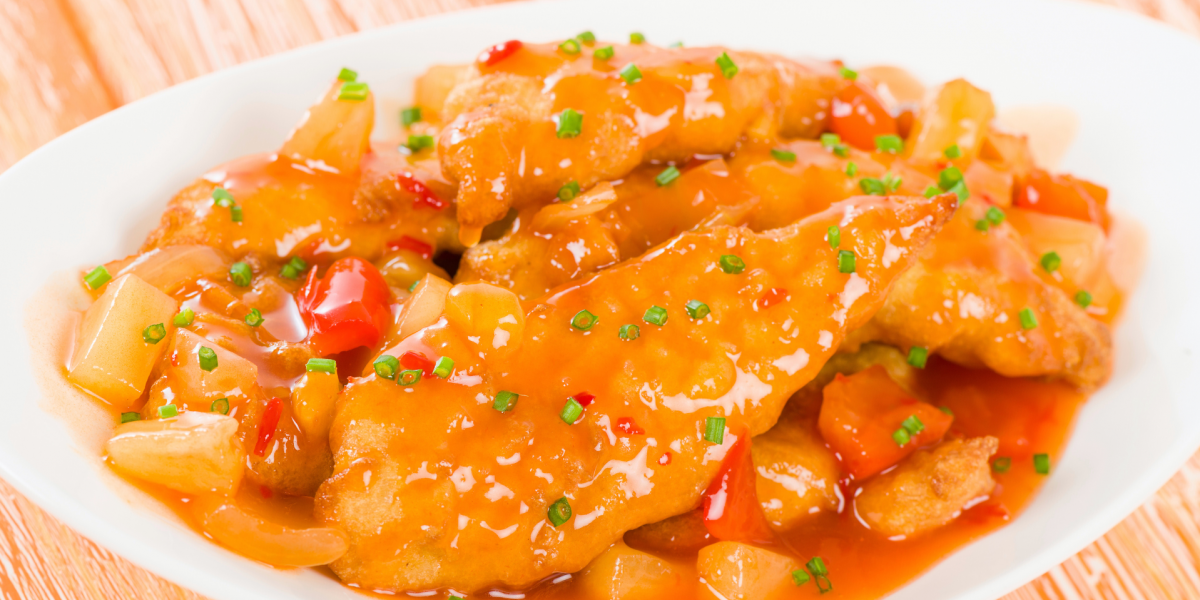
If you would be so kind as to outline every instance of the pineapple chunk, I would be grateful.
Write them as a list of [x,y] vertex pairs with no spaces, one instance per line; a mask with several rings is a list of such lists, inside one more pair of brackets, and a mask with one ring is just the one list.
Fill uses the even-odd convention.
[[487,283],[456,284],[446,297],[445,314],[447,320],[466,336],[478,339],[477,345],[484,354],[493,357],[502,357],[513,353],[519,346],[523,337],[524,315],[519,299],[512,291]]
[[789,557],[742,543],[725,541],[710,545],[700,551],[697,564],[700,575],[714,590],[730,600],[755,599],[766,599],[792,583],[790,574],[801,567],[797,561]]
[[[252,398],[257,388],[257,368],[255,364],[220,346],[186,329],[180,329],[176,333],[169,360],[164,361],[162,376],[152,385],[148,400],[142,411],[146,419],[155,416],[159,407],[165,404],[176,404],[180,410],[207,412],[213,410],[213,403],[222,397],[228,400],[232,417],[240,415],[239,408]],[[199,365],[198,350],[202,346],[214,349],[218,360],[216,368],[211,371],[204,371]]]
[[444,120],[448,115],[441,114],[447,97],[458,84],[468,79],[473,73],[472,65],[433,65],[421,76],[416,80],[414,97],[415,103],[426,111],[426,120]]
[[913,126],[906,145],[909,157],[915,162],[933,164],[945,159],[943,153],[950,145],[958,144],[962,158],[960,164],[965,164],[977,156],[990,123],[996,114],[990,94],[959,78],[943,85],[929,103],[922,108]]
[[1104,271],[1106,234],[1098,225],[1076,219],[1014,208],[1008,211],[1008,220],[1021,235],[1022,239],[1033,254],[1038,258],[1053,250],[1061,257],[1061,273],[1074,285],[1085,288],[1093,286]]
[[339,391],[339,381],[336,374],[313,371],[309,371],[293,389],[291,399],[294,416],[309,441],[319,441],[327,438],[335,412],[337,396]]
[[348,544],[345,535],[335,529],[322,527],[304,528],[294,528],[267,521],[241,508],[230,499],[217,496],[202,496],[194,504],[194,510],[203,530],[223,545],[246,557],[279,567],[302,567],[323,565],[334,561],[347,552]]
[[579,583],[585,591],[586,596],[595,600],[624,600],[657,599],[671,596],[681,577],[668,562],[650,554],[633,549],[622,542],[618,542],[593,560],[579,576]]
[[240,483],[243,473],[244,451],[236,436],[238,421],[226,415],[201,412],[185,412],[176,418],[147,421],[135,421],[118,426],[105,448],[109,458],[116,467],[134,476],[181,492],[193,494],[213,492],[221,494],[232,494]]
[[338,99],[339,93],[345,82],[335,81],[319,102],[311,107],[280,150],[281,155],[298,162],[318,161],[342,174],[358,173],[362,156],[368,151],[369,138],[374,122],[374,97],[369,91],[364,100]]
[[178,245],[155,249],[125,259],[116,264],[110,263],[110,271],[115,272],[118,277],[125,274],[134,274],[153,286],[166,293],[171,293],[181,285],[203,276],[224,278],[228,270],[228,261],[214,248],[202,245]]
[[105,291],[86,311],[68,377],[70,381],[118,407],[128,407],[141,396],[153,367],[169,342],[149,343],[143,339],[143,332],[149,325],[162,324],[168,336],[174,329],[172,319],[178,308],[178,302],[135,275],[127,274],[109,283]]
[[447,295],[451,288],[451,283],[433,274],[427,274],[421,279],[410,298],[406,302],[398,320],[398,327],[399,339],[394,341],[401,341],[422,329],[437,322],[445,309]]

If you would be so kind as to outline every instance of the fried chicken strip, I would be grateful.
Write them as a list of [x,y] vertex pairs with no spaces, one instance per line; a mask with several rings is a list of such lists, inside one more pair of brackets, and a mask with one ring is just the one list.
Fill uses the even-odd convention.
[[[331,436],[336,471],[316,496],[318,517],[348,534],[351,550],[331,566],[344,581],[374,589],[417,590],[446,586],[469,591],[493,584],[524,586],[556,572],[576,572],[630,529],[693,509],[728,449],[740,436],[761,434],[774,424],[788,397],[816,374],[846,331],[868,320],[890,285],[954,210],[952,194],[932,198],[855,198],[791,226],[758,234],[742,228],[721,227],[681,235],[645,256],[544,296],[523,316],[524,335],[510,335],[511,329],[469,339],[446,317],[386,352],[419,351],[456,360],[455,373],[447,380],[428,378],[409,388],[372,375],[354,381],[343,391]],[[838,272],[836,252],[824,239],[829,225],[841,225],[842,248],[858,255],[854,273]],[[573,425],[560,415],[568,398],[586,391],[595,398]],[[702,433],[708,416],[728,419],[722,444],[705,442]],[[547,517],[547,508],[560,498],[570,503],[573,516],[556,527]],[[748,266],[739,274],[722,272],[719,259],[728,253],[741,257]],[[668,319],[661,327],[643,321],[643,312],[655,305],[665,308]],[[694,298],[706,302],[712,313],[692,320],[683,305]],[[599,318],[586,332],[569,324],[584,309]],[[627,342],[617,335],[619,325],[640,323],[641,337]],[[900,254],[884,262],[888,238]],[[522,322],[509,314],[498,322]],[[515,402],[501,391],[521,394]]]

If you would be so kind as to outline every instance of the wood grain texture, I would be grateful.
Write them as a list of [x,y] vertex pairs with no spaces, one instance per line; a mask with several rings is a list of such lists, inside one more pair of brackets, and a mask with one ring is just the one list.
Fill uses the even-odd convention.
[[[413,18],[493,3],[498,0],[0,0],[0,171],[54,137],[117,106],[204,73],[320,40]],[[1179,600],[1200,598],[1200,457],[1198,453],[1164,488],[1126,520],[1088,548],[1002,600]],[[121,598],[192,600],[201,597],[138,568],[70,530],[0,481],[0,594],[6,599],[82,599]],[[1183,31],[1200,35],[1200,0],[1096,0],[1164,20]]]

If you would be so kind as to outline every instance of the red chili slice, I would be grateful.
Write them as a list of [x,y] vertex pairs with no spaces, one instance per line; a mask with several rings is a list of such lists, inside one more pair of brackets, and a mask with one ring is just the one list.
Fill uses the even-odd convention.
[[278,423],[282,413],[283,403],[281,399],[277,398],[272,398],[268,403],[259,426],[258,437],[254,450],[254,454],[258,456],[263,456],[273,440],[277,429]]
[[510,56],[519,50],[523,47],[523,43],[518,40],[511,40],[497,44],[482,52],[477,59],[478,63],[485,66],[492,66]]
[[420,353],[412,351],[406,351],[400,358],[401,364],[408,369],[420,369],[425,377],[432,377],[435,363],[424,355]]
[[772,288],[766,292],[757,302],[760,309],[765,309],[784,301],[788,295],[788,290],[784,288]]
[[414,195],[414,208],[420,208],[426,206],[438,210],[444,209],[448,203],[435,194],[426,184],[418,179],[412,173],[405,172],[397,174],[397,182],[404,190]]
[[402,249],[411,251],[421,255],[424,259],[430,259],[433,254],[433,246],[427,243],[406,235],[397,240],[389,241],[387,245],[388,250],[393,251]]
[[595,400],[595,396],[587,392],[580,392],[572,397],[582,406],[586,408],[589,405]]
[[637,426],[637,425],[633,418],[627,417],[620,417],[617,422],[617,428],[629,435],[641,435],[645,433],[644,430]]

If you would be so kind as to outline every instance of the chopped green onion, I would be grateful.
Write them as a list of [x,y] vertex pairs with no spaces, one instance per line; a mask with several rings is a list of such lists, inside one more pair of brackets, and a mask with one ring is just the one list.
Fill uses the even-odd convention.
[[643,33],[638,32],[634,32],[630,34],[630,44],[641,44],[645,42],[645,37]]
[[928,356],[928,348],[918,346],[914,346],[910,348],[907,359],[907,363],[912,366],[919,369],[923,369],[926,367]]
[[934,185],[930,185],[924,190],[923,195],[927,198],[931,198],[942,193],[941,189]]
[[726,422],[725,417],[707,417],[705,421],[705,430],[703,435],[703,439],[711,443],[719,445],[723,443],[723,439]]
[[702,319],[711,313],[710,308],[704,303],[697,300],[691,300],[685,304],[685,309],[691,318],[696,319]]
[[722,54],[717,57],[715,61],[720,68],[722,73],[726,79],[731,79],[740,71],[736,65],[726,52],[722,52]]
[[796,569],[791,572],[791,577],[795,586],[800,586],[806,583],[811,579],[808,573],[802,569]]
[[420,381],[422,376],[422,371],[419,369],[412,369],[400,371],[396,377],[396,382],[401,385],[406,386],[410,386],[414,385]]
[[1004,222],[1006,216],[1003,210],[1002,210],[997,207],[993,206],[986,211],[985,216],[989,223],[994,226],[997,226]]
[[556,528],[567,522],[572,517],[572,510],[567,499],[563,497],[551,504],[548,510],[548,518]]
[[570,396],[567,400],[560,414],[560,418],[569,425],[572,425],[579,420],[584,410],[582,405],[574,398]]
[[943,153],[946,158],[951,159],[957,159],[961,157],[961,150],[957,144],[954,144],[944,149]]
[[641,80],[643,76],[639,68],[633,63],[629,63],[619,71],[620,77],[628,84],[634,84]]
[[735,255],[722,255],[719,260],[719,266],[726,274],[739,274],[743,272],[746,266],[745,262],[739,257]]
[[828,573],[827,569],[821,557],[815,557],[806,564],[806,566],[813,575],[827,575]]
[[938,409],[942,412],[948,415],[953,417],[954,415],[953,411],[948,407],[946,406],[939,406]]
[[355,82],[358,76],[357,72],[348,68],[342,68],[338,75],[338,80],[345,82]]
[[422,121],[422,109],[418,106],[413,106],[402,110],[400,114],[402,124],[406,127],[408,127],[415,123]]
[[911,440],[910,434],[903,428],[899,428],[893,432],[892,437],[896,444],[902,447],[909,443]]
[[661,172],[654,178],[658,186],[665,186],[672,182],[680,176],[680,172],[673,164]]
[[831,225],[827,231],[827,239],[831,248],[835,249],[840,246],[840,227],[836,225]]
[[413,152],[418,152],[424,149],[434,147],[435,141],[431,135],[409,135],[406,146]]
[[915,415],[911,415],[902,422],[902,427],[911,435],[917,435],[925,429],[923,422]]
[[1079,290],[1074,296],[1074,300],[1076,304],[1083,308],[1086,308],[1091,305],[1093,298],[1089,291],[1083,290]]
[[1019,320],[1023,329],[1028,330],[1035,329],[1038,325],[1038,321],[1036,316],[1030,308],[1023,308],[1019,314]]
[[815,583],[821,595],[833,591],[833,586],[827,577],[828,571],[826,566],[822,558],[818,556],[813,558],[805,565],[815,579]]
[[382,355],[373,362],[373,368],[375,372],[379,377],[390,380],[395,378],[400,366],[399,360],[395,356],[389,355]]
[[453,359],[447,356],[441,356],[436,362],[433,370],[433,374],[438,377],[444,379],[448,378],[453,373],[455,362]]
[[420,279],[413,281],[411,285],[409,286],[408,290],[410,293],[414,292],[417,287],[420,283]]
[[619,338],[626,341],[630,341],[638,339],[640,336],[640,327],[634,324],[627,324],[621,326],[619,329]]
[[842,273],[854,273],[856,269],[856,256],[854,252],[846,250],[840,250],[838,253],[838,270]]
[[335,359],[319,358],[312,358],[307,361],[306,366],[306,371],[310,371],[321,372],[333,374],[337,374],[337,365]]
[[855,70],[842,66],[840,69],[840,73],[843,78],[852,81],[857,80],[858,74]]
[[845,174],[849,177],[853,177],[857,174],[858,170],[857,164],[853,162],[849,162],[845,168]]
[[243,318],[246,324],[252,327],[258,327],[265,321],[260,310],[256,308],[252,308],[248,314]]
[[987,219],[980,219],[975,222],[975,228],[980,231],[984,232],[988,231],[989,225]]
[[1062,260],[1059,254],[1053,250],[1042,255],[1040,259],[1040,264],[1045,271],[1052,273],[1060,268]]
[[230,213],[231,221],[237,223],[243,222],[244,216],[243,208],[239,206],[234,206],[230,208]]
[[164,419],[175,417],[179,414],[178,407],[173,404],[169,404],[158,407],[157,411],[159,418]]
[[1008,472],[1011,467],[1011,457],[998,457],[992,461],[992,468],[996,473],[1000,473],[1002,474]]
[[651,305],[653,306],[646,310],[643,316],[643,320],[648,323],[661,327],[668,321],[668,313],[665,309],[656,305]]
[[120,414],[120,423],[122,424],[141,420],[141,415],[137,412],[124,412]]
[[308,266],[306,261],[298,257],[293,257],[280,269],[280,275],[285,278],[290,279],[298,279]]
[[166,329],[163,323],[158,323],[147,326],[142,333],[143,340],[147,343],[152,344],[157,344],[165,338],[166,334]]
[[253,274],[249,265],[244,262],[236,262],[229,268],[229,276],[231,281],[236,285],[240,287],[248,287],[251,283]]
[[888,173],[881,180],[884,185],[885,190],[889,193],[896,191],[901,185],[903,180],[899,175]]
[[199,361],[199,366],[205,371],[211,372],[218,367],[218,358],[214,350],[205,346],[201,346],[197,353]]
[[492,407],[498,411],[503,413],[512,410],[515,406],[519,397],[519,394],[509,391],[500,391],[495,395]]
[[362,101],[367,98],[369,91],[368,85],[364,82],[344,82],[338,92],[337,100]]
[[173,319],[173,324],[178,327],[184,327],[189,326],[193,323],[195,315],[193,310],[189,308],[183,308]]
[[898,153],[903,151],[904,142],[898,135],[889,134],[875,137],[876,149],[881,152]]
[[965,181],[960,181],[947,191],[955,193],[958,198],[959,204],[961,204],[967,200],[970,196],[969,190],[967,189]]
[[582,331],[586,331],[592,328],[598,321],[598,316],[585,309],[575,314],[570,323],[573,328]]
[[570,181],[561,187],[557,194],[560,201],[565,202],[571,201],[581,193],[581,187],[576,181]]
[[582,126],[582,115],[573,109],[568,108],[563,110],[559,116],[556,134],[558,138],[573,138],[580,135]]
[[790,163],[796,161],[797,157],[795,153],[791,151],[780,149],[772,149],[770,152],[773,158],[775,158],[777,161]]
[[592,56],[597,59],[606,61],[610,59],[614,56],[614,49],[611,45],[597,49]]
[[558,45],[559,50],[568,55],[576,55],[580,53],[581,49],[579,41],[573,38],[564,41]]
[[867,177],[860,179],[859,184],[860,189],[865,193],[872,195],[878,195],[882,196],[887,194],[887,187],[881,179]]
[[96,267],[84,276],[84,282],[90,289],[95,290],[102,286],[106,283],[111,280],[111,276],[105,266],[101,265]]
[[945,191],[949,191],[959,183],[963,181],[963,173],[956,167],[950,166],[940,172],[938,178],[938,184],[941,189]]
[[831,151],[835,156],[844,157],[848,156],[848,147],[842,143],[838,134],[830,133],[821,134],[820,141],[823,147]]
[[230,410],[230,404],[228,398],[219,398],[211,403],[210,408],[210,412],[228,415]]
[[1048,454],[1035,454],[1033,457],[1035,472],[1042,475],[1047,475],[1050,471],[1050,459]]
[[596,40],[594,33],[590,31],[585,31],[576,36],[577,39],[583,43],[588,44],[593,44]]
[[214,205],[221,207],[231,207],[236,205],[236,202],[232,194],[222,187],[213,188],[211,195],[214,201]]

